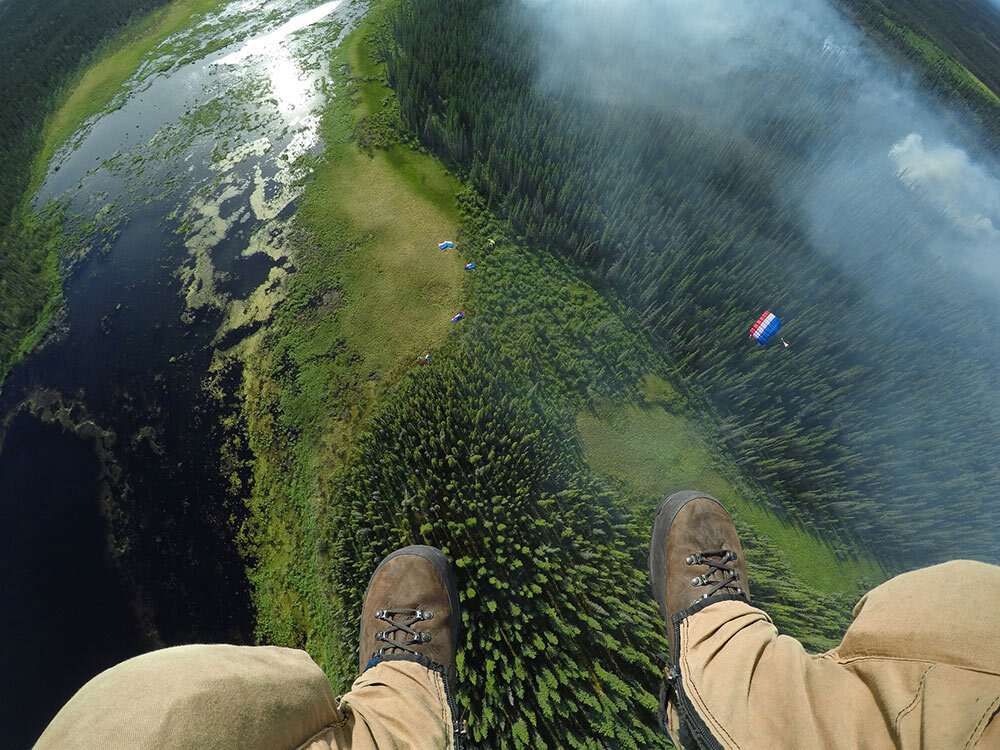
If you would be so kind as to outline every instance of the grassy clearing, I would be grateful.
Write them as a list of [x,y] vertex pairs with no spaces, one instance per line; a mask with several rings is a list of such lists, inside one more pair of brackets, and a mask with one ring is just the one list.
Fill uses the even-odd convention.
[[[364,151],[354,136],[362,117],[391,103],[393,93],[385,87],[366,40],[375,23],[371,19],[348,36],[334,62],[347,64],[352,80],[336,97],[324,117],[321,133],[328,146],[323,160],[317,165],[298,212],[299,223],[317,243],[290,291],[303,308],[285,320],[286,338],[298,373],[296,394],[287,396],[286,405],[295,400],[296,425],[310,424],[343,437],[345,430],[352,433],[369,405],[386,386],[444,340],[461,300],[462,260],[455,250],[441,252],[436,245],[441,239],[455,236],[458,220],[456,194],[460,186],[435,159],[398,145]],[[338,418],[332,422],[318,405],[328,401],[331,385],[345,375],[355,396],[339,403]],[[352,373],[325,355],[339,350],[350,353]],[[308,341],[301,339],[303,327],[312,333]],[[336,301],[325,306],[314,301],[325,298]],[[340,455],[347,449],[341,438]]]
[[[374,402],[425,354],[439,348],[453,328],[450,318],[462,304],[463,260],[455,250],[440,252],[436,243],[456,235],[459,217],[455,195],[461,185],[435,160],[394,142],[387,128],[396,101],[371,53],[371,40],[382,5],[345,39],[330,61],[334,70],[347,68],[350,79],[338,87],[323,116],[320,132],[327,147],[301,200],[296,217],[299,233],[295,256],[298,269],[289,282],[288,295],[246,369],[246,413],[255,461],[247,543],[257,561],[250,573],[258,609],[258,637],[265,642],[305,647],[340,688],[339,678],[354,671],[349,659],[334,646],[332,614],[339,609],[320,579],[329,573],[323,545],[317,542],[317,526],[329,521],[320,510],[332,476],[350,455]],[[359,133],[372,116],[381,123],[374,148],[364,148]]]
[[462,260],[454,251],[439,251],[436,243],[454,235],[458,217],[454,199],[459,186],[430,158],[396,146],[389,152],[377,151],[369,158],[350,144],[320,179],[335,187],[329,205],[330,215],[352,227],[359,243],[346,252],[342,260],[345,303],[341,316],[348,347],[364,356],[373,372],[393,372],[413,364],[424,351],[437,345],[446,335],[460,300]]
[[892,36],[902,41],[917,57],[931,74],[940,74],[944,76],[951,88],[981,100],[986,104],[993,107],[1000,106],[1000,98],[984,83],[970,71],[945,52],[932,41],[892,21],[885,15],[879,13],[879,19],[884,29]]
[[[617,406],[603,403],[595,412],[585,411],[578,416],[577,424],[586,460],[592,467],[622,481],[641,501],[638,510],[649,513],[660,499],[671,492],[682,489],[700,489],[717,497],[736,518],[753,527],[769,545],[781,551],[790,568],[808,586],[828,593],[853,592],[861,579],[881,581],[887,577],[879,565],[867,559],[840,560],[830,546],[772,513],[754,501],[751,489],[732,478],[736,470],[720,470],[717,458],[694,424],[684,417],[671,413],[657,402],[643,405]],[[661,401],[670,388],[664,381],[648,376],[646,392],[657,391],[656,401]]]
[[108,44],[96,63],[82,71],[67,87],[55,112],[47,119],[42,132],[42,146],[33,163],[28,195],[33,194],[44,178],[48,164],[57,149],[90,117],[104,110],[121,90],[123,85],[135,72],[145,57],[165,39],[190,25],[190,20],[194,15],[208,12],[223,4],[225,0],[179,0],[151,14],[128,29]]

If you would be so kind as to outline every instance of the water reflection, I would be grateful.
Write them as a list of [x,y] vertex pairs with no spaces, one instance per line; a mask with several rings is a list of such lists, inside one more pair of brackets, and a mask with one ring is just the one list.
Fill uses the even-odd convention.
[[270,33],[251,40],[235,51],[216,61],[216,65],[241,65],[252,57],[264,58],[265,70],[271,81],[271,91],[282,111],[293,112],[305,108],[310,101],[311,83],[303,74],[300,63],[295,59],[285,43],[287,37],[314,24],[330,15],[340,5],[342,0],[333,0],[294,17]]

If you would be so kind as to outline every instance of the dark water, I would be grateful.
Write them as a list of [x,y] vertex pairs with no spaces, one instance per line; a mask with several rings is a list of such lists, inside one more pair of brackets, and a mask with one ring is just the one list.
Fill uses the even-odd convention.
[[[211,360],[210,343],[220,316],[205,311],[188,324],[180,322],[183,306],[176,277],[150,272],[150,260],[158,267],[184,255],[180,239],[152,207],[133,216],[117,243],[136,252],[91,257],[65,286],[68,303],[68,333],[24,362],[4,385],[0,414],[7,413],[24,395],[54,392],[68,413],[68,428],[22,412],[9,425],[0,455],[0,506],[5,510],[2,587],[5,602],[0,637],[12,648],[6,656],[1,702],[12,747],[26,747],[73,691],[104,668],[148,649],[189,642],[250,643],[254,618],[245,575],[245,563],[233,541],[244,511],[240,499],[228,495],[219,464],[220,413],[235,408],[235,400],[209,400],[200,387]],[[91,421],[108,437],[104,443],[76,434]],[[114,510],[113,530],[100,504],[101,491],[108,493]],[[222,382],[235,394],[239,373],[234,371]],[[121,548],[112,561],[111,544]]]
[[[0,747],[29,747],[57,708],[97,672],[150,647],[133,615],[131,594],[110,562],[107,544],[108,528],[99,508],[97,487],[100,467],[92,446],[85,440],[23,412],[14,419],[7,434],[7,446],[0,456],[0,504],[4,521],[0,535],[0,630],[4,635],[4,646],[0,651],[0,670],[5,684],[15,689],[5,690],[0,706]],[[38,688],[43,686],[48,699],[40,701]]]
[[[261,319],[226,324],[228,313],[267,283],[273,269],[292,272],[288,256],[252,245],[255,232],[275,238],[292,216],[301,175],[291,165],[315,148],[325,55],[364,6],[352,5],[327,16],[322,9],[286,39],[259,52],[231,57],[244,43],[319,4],[310,0],[235,0],[212,23],[238,25],[233,46],[143,82],[123,107],[97,120],[75,149],[63,153],[40,193],[39,202],[59,196],[81,223],[100,216],[93,246],[64,283],[66,310],[55,335],[14,369],[0,390],[0,506],[4,513],[0,576],[2,661],[0,747],[27,747],[75,690],[100,671],[128,657],[154,648],[192,642],[252,643],[254,620],[244,560],[234,540],[245,513],[243,497],[231,491],[220,448],[227,439],[220,418],[237,413],[241,370],[236,358],[219,365],[215,350],[232,346],[264,325]],[[191,124],[189,115],[203,105],[222,100],[227,116],[206,128]],[[235,461],[250,458],[236,450]]]

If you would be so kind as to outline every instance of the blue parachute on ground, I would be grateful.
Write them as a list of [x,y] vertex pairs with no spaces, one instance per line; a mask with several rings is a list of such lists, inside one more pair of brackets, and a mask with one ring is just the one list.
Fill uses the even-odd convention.
[[443,250],[454,247],[454,243],[451,241],[444,241],[439,244],[439,249]]
[[472,270],[476,268],[476,264],[474,263],[469,263],[464,266],[465,271],[466,270]]
[[459,320],[464,317],[465,313],[464,311],[461,311],[451,318],[451,322],[455,322]]
[[750,336],[758,341],[761,345],[765,345],[768,340],[777,332],[781,325],[781,320],[771,312],[765,311],[756,321],[750,330]]

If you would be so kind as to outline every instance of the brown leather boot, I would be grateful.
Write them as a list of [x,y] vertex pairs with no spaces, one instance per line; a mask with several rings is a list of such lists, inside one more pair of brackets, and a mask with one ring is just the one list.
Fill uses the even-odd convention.
[[687,617],[715,602],[730,599],[749,601],[749,589],[743,552],[732,520],[717,499],[699,491],[680,491],[665,498],[657,508],[650,542],[649,565],[653,593],[667,626],[670,662],[660,697],[660,721],[668,732],[667,702],[676,708],[680,723],[670,733],[675,742],[686,748],[721,747],[686,702],[678,662],[680,623]]
[[461,617],[460,605],[454,577],[448,560],[440,550],[429,546],[414,545],[394,551],[379,564],[369,582],[361,616],[359,667],[361,672],[380,661],[401,659],[415,661],[444,674],[449,690],[449,700],[456,687],[456,658]]

